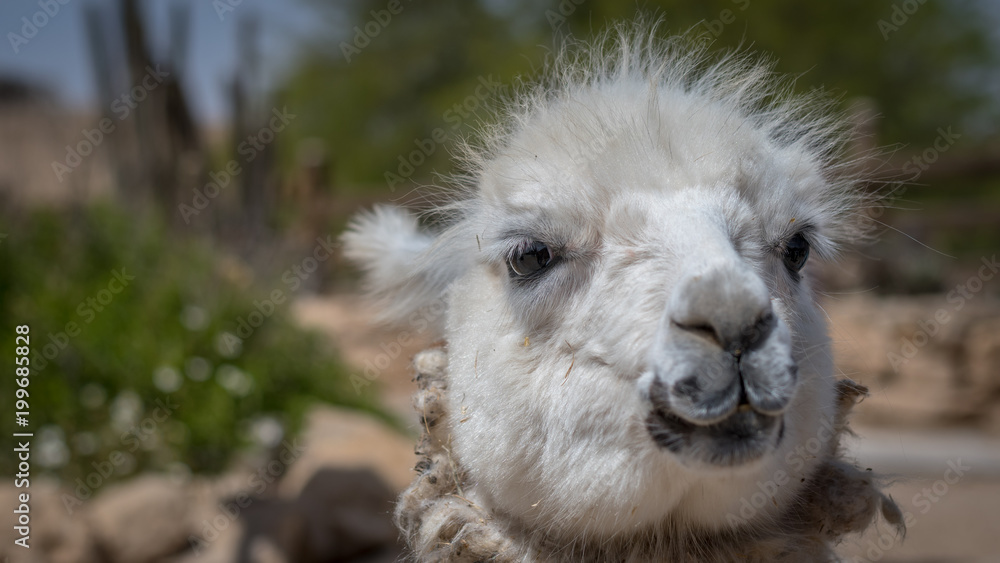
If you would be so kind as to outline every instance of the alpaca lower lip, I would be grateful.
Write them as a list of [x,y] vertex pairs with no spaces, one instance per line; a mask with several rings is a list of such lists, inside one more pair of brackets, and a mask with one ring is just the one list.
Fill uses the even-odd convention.
[[671,413],[658,409],[650,413],[646,421],[646,425],[651,437],[658,445],[682,458],[715,466],[735,466],[758,459],[779,443],[784,434],[784,421],[782,415],[770,416],[748,409],[739,410],[718,423],[703,426],[692,424]]

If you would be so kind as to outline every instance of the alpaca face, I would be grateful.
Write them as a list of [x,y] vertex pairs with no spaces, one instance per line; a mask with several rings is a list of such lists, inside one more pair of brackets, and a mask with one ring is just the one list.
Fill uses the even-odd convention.
[[[829,440],[834,407],[833,376],[825,324],[813,300],[808,271],[810,255],[830,255],[842,203],[833,195],[819,155],[805,143],[782,140],[761,121],[747,116],[739,104],[640,79],[593,83],[537,105],[497,148],[479,162],[475,192],[462,204],[460,218],[405,267],[368,266],[369,274],[392,301],[411,303],[395,314],[401,317],[432,295],[441,295],[447,305],[448,378],[453,454],[473,483],[465,493],[481,506],[556,537],[612,536],[667,523],[682,527],[729,527],[753,494],[763,491],[769,501],[753,517],[768,518],[785,507],[818,461],[815,451]],[[346,240],[349,257],[381,263],[420,236],[414,223],[385,210],[358,221]],[[366,244],[395,220],[402,226],[398,246]]]
[[[486,166],[475,211],[467,219],[474,261],[449,292],[448,338],[454,419],[454,450],[489,502],[536,525],[573,530],[624,530],[669,517],[708,526],[717,525],[776,475],[794,476],[773,491],[775,506],[792,495],[813,461],[795,454],[811,438],[821,439],[824,419],[832,414],[831,367],[823,323],[812,300],[806,266],[812,241],[821,241],[825,212],[810,195],[823,183],[813,168],[756,133],[739,134],[740,122],[730,122],[718,138],[689,138],[689,131],[720,131],[721,124],[693,109],[687,116],[658,107],[650,116],[646,100],[617,107],[622,118],[599,154],[578,143],[602,125],[555,111],[513,140],[510,150]],[[690,122],[682,131],[664,128],[652,139],[647,130],[656,120]],[[598,107],[619,95],[594,92],[579,104]],[[683,96],[669,106],[685,107]]]

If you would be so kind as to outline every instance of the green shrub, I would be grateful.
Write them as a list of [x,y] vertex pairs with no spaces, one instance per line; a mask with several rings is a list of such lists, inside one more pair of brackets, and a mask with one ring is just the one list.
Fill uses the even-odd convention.
[[[0,356],[13,369],[15,326],[30,326],[31,362],[29,427],[13,431],[33,431],[32,470],[43,469],[71,483],[114,469],[114,475],[100,475],[102,483],[146,469],[209,472],[221,470],[246,447],[274,448],[299,428],[305,410],[316,401],[374,410],[370,398],[356,395],[344,370],[321,336],[293,325],[286,310],[292,294],[283,290],[284,302],[271,309],[264,301],[283,286],[258,281],[243,263],[201,239],[173,234],[149,217],[134,217],[114,207],[99,206],[66,212],[39,210],[17,216],[7,211],[0,228],[8,236],[0,242],[0,318],[4,319]],[[14,425],[13,393],[4,391],[7,429]],[[14,474],[16,459],[0,455],[0,468]]]

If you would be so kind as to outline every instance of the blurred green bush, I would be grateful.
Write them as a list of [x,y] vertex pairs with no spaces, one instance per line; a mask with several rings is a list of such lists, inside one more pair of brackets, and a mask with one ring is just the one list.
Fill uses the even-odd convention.
[[[288,302],[268,305],[273,289],[265,288],[240,261],[199,239],[172,234],[151,215],[139,217],[105,205],[69,211],[38,210],[2,218],[7,238],[0,242],[0,318],[5,320],[0,355],[13,368],[15,326],[30,325],[31,362],[29,426],[14,431],[33,431],[32,471],[42,468],[72,484],[78,479],[90,487],[144,470],[214,472],[224,469],[240,451],[272,452],[299,429],[305,410],[316,401],[376,411],[372,400],[355,392],[344,369],[320,336],[293,325],[287,312]],[[14,455],[0,457],[0,469],[9,474],[17,473]],[[14,399],[6,397],[4,412],[14,419]]]
[[901,155],[921,151],[935,139],[937,128],[952,126],[964,136],[953,154],[964,152],[997,135],[1000,115],[995,78],[1000,60],[993,20],[986,2],[872,2],[865,0],[834,2],[707,0],[701,2],[586,0],[479,2],[448,0],[405,7],[374,37],[368,37],[362,28],[376,26],[372,14],[386,9],[386,0],[299,0],[314,8],[329,30],[305,51],[276,94],[298,117],[283,135],[292,140],[279,147],[286,169],[295,162],[297,141],[320,138],[334,160],[330,181],[341,191],[359,189],[386,195],[411,188],[396,178],[419,184],[436,181],[438,173],[453,173],[451,154],[459,138],[475,137],[479,126],[495,117],[487,110],[505,95],[515,77],[536,78],[560,35],[590,38],[612,24],[642,18],[661,21],[660,35],[685,33],[714,50],[740,49],[774,58],[777,72],[797,78],[790,86],[802,94],[821,87],[847,112],[860,100],[872,112],[869,123],[872,146],[901,144]]

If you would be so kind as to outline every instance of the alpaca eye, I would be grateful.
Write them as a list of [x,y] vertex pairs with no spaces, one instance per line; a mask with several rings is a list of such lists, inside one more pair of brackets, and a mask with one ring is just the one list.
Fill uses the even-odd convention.
[[511,277],[524,277],[532,275],[542,270],[551,264],[553,260],[553,256],[547,245],[538,241],[534,241],[529,244],[517,250],[508,260],[508,265]]
[[787,268],[793,272],[797,272],[802,269],[809,255],[810,249],[809,243],[801,233],[797,233],[787,242],[784,253],[784,262]]

